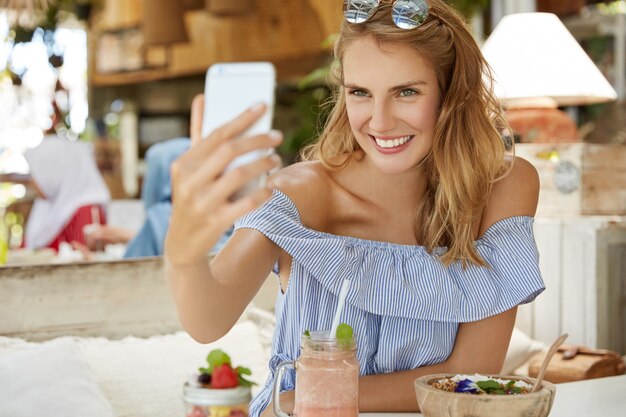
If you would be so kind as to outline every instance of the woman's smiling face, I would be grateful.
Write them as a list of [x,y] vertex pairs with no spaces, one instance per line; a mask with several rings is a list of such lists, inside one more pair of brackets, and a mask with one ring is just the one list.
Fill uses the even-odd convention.
[[387,43],[379,44],[370,36],[356,41],[347,47],[343,59],[344,90],[347,112],[351,129],[359,145],[369,159],[382,173],[397,174],[409,171],[416,167],[430,152],[440,104],[440,94],[435,71],[428,62],[412,48],[401,43]]

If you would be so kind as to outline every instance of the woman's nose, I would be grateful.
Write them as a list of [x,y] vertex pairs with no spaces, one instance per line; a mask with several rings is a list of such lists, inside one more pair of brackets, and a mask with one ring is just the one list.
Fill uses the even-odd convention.
[[384,101],[375,101],[372,106],[370,119],[369,124],[370,130],[375,133],[385,133],[393,128],[393,110],[391,104]]

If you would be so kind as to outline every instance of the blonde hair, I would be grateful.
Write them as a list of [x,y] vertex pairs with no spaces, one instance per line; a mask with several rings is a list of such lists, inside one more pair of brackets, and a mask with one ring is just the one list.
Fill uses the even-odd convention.
[[[473,221],[482,211],[495,181],[506,173],[505,157],[505,144],[499,132],[507,125],[498,102],[493,93],[491,71],[463,18],[441,0],[428,0],[430,15],[419,28],[408,30],[400,29],[393,24],[391,14],[391,1],[383,0],[375,13],[366,23],[356,24],[343,23],[334,50],[338,65],[335,75],[339,82],[334,94],[334,107],[317,142],[304,150],[301,157],[306,160],[318,159],[330,169],[341,169],[348,164],[358,146],[349,125],[342,85],[342,62],[346,48],[356,40],[368,36],[379,43],[398,42],[411,46],[424,58],[430,62],[435,70],[441,96],[441,105],[435,128],[432,151],[423,162],[423,171],[427,177],[426,193],[417,210],[414,227],[417,240],[429,250],[444,246],[449,249],[439,258],[445,265],[460,259],[464,266],[469,262],[480,265],[486,265],[474,246]],[[339,164],[333,163],[338,155],[348,154]]]

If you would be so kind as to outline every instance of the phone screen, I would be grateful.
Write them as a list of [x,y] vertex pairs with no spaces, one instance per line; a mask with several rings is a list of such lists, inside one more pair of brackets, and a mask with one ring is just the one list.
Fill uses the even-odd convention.
[[273,113],[275,82],[275,70],[272,64],[268,62],[255,62],[253,63],[217,63],[210,67],[206,78],[204,119],[202,133],[205,138],[217,128],[230,121],[254,104],[261,102],[266,104],[268,108],[266,112],[244,135],[248,136],[267,132],[271,129]]

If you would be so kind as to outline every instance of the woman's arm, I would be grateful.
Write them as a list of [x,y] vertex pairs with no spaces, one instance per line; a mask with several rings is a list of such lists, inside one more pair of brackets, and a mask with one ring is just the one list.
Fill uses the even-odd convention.
[[442,373],[463,374],[496,374],[500,372],[503,365],[515,320],[517,307],[503,313],[475,322],[460,324],[452,354],[446,361],[439,364],[426,366],[412,370],[361,377],[359,381],[359,410],[363,412],[389,412],[418,411],[413,382],[416,378],[426,375]]
[[[470,374],[479,373],[488,375],[499,373],[503,365],[515,320],[517,307],[499,314],[476,322],[460,324],[452,354],[442,363],[422,367],[411,370],[383,374],[362,376],[359,380],[359,412],[412,412],[419,411],[414,389],[414,379],[425,375],[442,373],[461,374]],[[283,410],[292,411],[294,406],[295,391],[282,393],[280,403]],[[273,417],[271,402],[261,417]]]
[[267,157],[225,173],[224,169],[235,157],[256,149],[266,149],[278,145],[281,140],[280,135],[262,135],[234,140],[256,121],[265,111],[264,107],[251,108],[229,123],[218,129],[204,140],[201,136],[202,117],[204,104],[201,95],[193,102],[191,130],[192,144],[190,149],[172,164],[172,215],[165,243],[165,270],[181,322],[192,337],[201,342],[212,342],[224,335],[233,325],[263,283],[279,253],[279,248],[258,232],[247,230],[237,231],[210,265],[207,261],[207,253],[236,219],[258,207],[271,196],[270,189],[261,189],[232,202],[230,197],[245,184],[260,175],[280,165],[278,157]]

